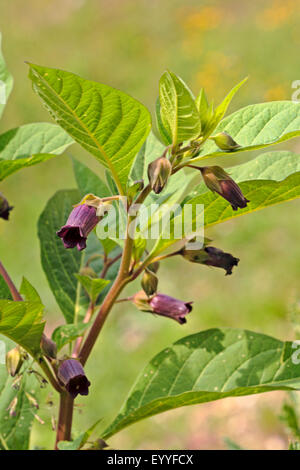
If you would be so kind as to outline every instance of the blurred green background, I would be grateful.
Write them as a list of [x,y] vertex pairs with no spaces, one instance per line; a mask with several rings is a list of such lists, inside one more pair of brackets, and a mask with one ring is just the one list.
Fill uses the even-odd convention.
[[[218,102],[232,86],[249,74],[250,79],[235,98],[230,111],[252,103],[271,100],[291,99],[293,81],[300,78],[298,65],[300,5],[298,0],[207,1],[151,0],[43,0],[7,0],[0,3],[0,23],[6,60],[15,80],[14,90],[1,123],[1,132],[25,123],[52,120],[32,91],[24,61],[68,70],[87,78],[117,87],[143,102],[153,112],[160,76],[167,67],[182,76],[196,94],[203,85],[209,97]],[[90,396],[80,399],[75,413],[74,430],[81,431],[102,415],[106,423],[118,410],[139,371],[152,356],[168,344],[183,336],[207,328],[225,326],[247,328],[286,339],[295,338],[290,318],[295,311],[299,296],[300,252],[299,237],[300,221],[298,215],[300,201],[294,201],[217,226],[207,234],[218,247],[230,252],[242,260],[231,277],[225,277],[222,271],[185,263],[176,259],[167,260],[160,270],[160,290],[188,301],[194,300],[194,309],[186,326],[139,312],[132,305],[122,304],[116,307],[107,322],[104,332],[86,368],[92,383]],[[110,444],[116,448],[188,449],[225,448],[223,437],[228,436],[247,448],[284,448],[288,442],[283,428],[276,416],[284,394],[274,392],[263,396],[234,399],[169,412],[128,428],[110,440]],[[48,199],[59,189],[75,187],[69,156],[65,155],[10,176],[1,186],[1,190],[15,207],[9,223],[0,222],[0,253],[1,259],[18,285],[23,274],[38,289],[46,307],[47,318],[54,327],[58,318],[58,308],[48,286],[40,265],[37,220]],[[36,423],[31,445],[51,447],[54,435],[49,426]],[[102,171],[94,159],[74,145],[70,152],[98,172]],[[278,147],[300,150],[299,139]],[[46,419],[54,411],[42,404],[41,415]]]

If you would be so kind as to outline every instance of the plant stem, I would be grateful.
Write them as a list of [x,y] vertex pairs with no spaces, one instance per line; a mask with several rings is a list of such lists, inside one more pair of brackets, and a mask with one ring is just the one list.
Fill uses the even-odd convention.
[[123,253],[121,253],[117,255],[117,256],[112,259],[107,259],[104,263],[104,265],[102,271],[100,275],[100,278],[105,278],[106,275],[109,268],[117,261],[121,258],[122,254]]
[[55,390],[59,393],[61,393],[62,390],[58,382],[52,372],[45,358],[42,357],[38,362],[41,368],[47,377],[49,381]]
[[[84,333],[82,336],[78,337],[75,343],[74,349],[72,355],[72,357],[77,358],[83,341],[84,335]],[[83,320],[83,323],[88,323],[93,315],[95,308],[95,304],[92,302],[90,302],[90,303],[85,316]]]
[[14,301],[23,301],[23,299],[15,286],[9,275],[1,262],[0,263],[0,273],[3,277],[10,291]]
[[135,219],[129,215],[127,223],[126,236],[121,263],[118,274],[111,288],[103,302],[96,318],[91,328],[87,337],[79,354],[79,358],[83,366],[87,360],[100,332],[109,313],[115,301],[124,287],[128,283],[130,279],[128,275],[131,258],[132,249],[134,241],[129,235],[129,229],[130,223]]
[[73,409],[74,401],[71,395],[64,391],[60,393],[59,415],[55,446],[56,451],[58,449],[57,445],[59,441],[67,440],[67,441],[71,440],[71,431],[72,425]]

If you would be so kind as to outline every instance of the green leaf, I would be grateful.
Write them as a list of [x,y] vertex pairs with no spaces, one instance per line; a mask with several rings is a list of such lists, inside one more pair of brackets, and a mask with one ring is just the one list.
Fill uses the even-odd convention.
[[77,160],[73,159],[73,166],[75,178],[82,197],[90,193],[95,195],[99,197],[106,197],[111,196],[111,192],[107,186],[93,171],[83,164]]
[[[8,375],[5,365],[0,364],[0,450],[28,450],[31,429],[34,416],[34,412],[28,399],[25,393],[28,392],[33,396],[35,396],[36,381],[34,377],[24,374],[22,380],[21,385],[19,390],[13,389],[12,384],[14,379]],[[14,398],[18,399],[14,417],[9,415],[8,408]],[[7,351],[10,348],[9,343],[7,343]]]
[[219,123],[216,129],[216,133],[226,131],[241,147],[232,152],[228,152],[220,150],[213,141],[207,141],[204,146],[199,156],[193,159],[193,162],[212,157],[237,154],[237,153],[260,149],[279,143],[300,135],[300,104],[290,101],[279,101],[250,105],[243,108],[230,115]]
[[102,420],[102,418],[101,418],[95,422],[87,431],[79,435],[75,440],[71,441],[60,441],[58,444],[58,449],[61,450],[77,450],[82,448],[87,442],[89,438],[90,437],[97,426]]
[[86,323],[68,324],[57,327],[53,332],[52,335],[52,340],[56,343],[58,352],[63,346],[73,341],[80,336],[91,326],[91,322]]
[[294,438],[299,439],[300,437],[299,419],[295,407],[288,403],[286,401],[283,405],[281,413],[280,418],[283,421]]
[[111,281],[103,279],[97,278],[93,278],[89,276],[77,274],[75,274],[76,277],[79,281],[88,295],[91,301],[91,302],[95,303],[99,295],[110,282]]
[[260,179],[258,180],[268,180],[281,181],[290,175],[299,171],[300,171],[300,155],[294,153],[289,151],[270,151],[261,154],[252,160],[246,163],[229,168],[228,171],[231,177],[237,182]]
[[199,113],[195,103],[191,92],[183,81],[172,72],[167,71],[161,77],[159,85],[159,98],[161,109],[160,108],[161,119],[167,135],[171,135],[173,145],[198,137],[201,131],[201,125]]
[[2,275],[0,275],[0,299],[4,299],[13,300],[9,289]]
[[6,104],[6,103],[11,92],[13,87],[13,78],[11,74],[9,72],[6,66],[6,65],[1,49],[1,44],[2,40],[1,39],[2,37],[0,32],[0,87],[0,119],[2,115]]
[[32,356],[36,356],[40,351],[40,343],[45,324],[42,320],[44,306],[37,302],[0,300],[0,333],[1,333],[20,345],[29,352]]
[[0,136],[0,181],[20,169],[34,165],[47,160],[63,153],[74,141],[58,126],[46,123],[35,123],[21,126],[18,128],[10,130]]
[[[88,299],[82,288],[80,283],[75,276],[91,256],[103,253],[102,247],[94,233],[90,234],[87,241],[87,248],[80,253],[77,248],[71,249],[65,249],[61,240],[55,233],[64,225],[74,205],[80,201],[81,195],[78,190],[58,191],[48,202],[38,222],[38,233],[40,241],[42,265],[51,289],[58,304],[62,311],[67,323],[77,323],[82,319],[89,303]],[[103,260],[99,257],[90,264],[97,274],[101,273],[103,266]],[[113,280],[116,275],[116,271],[118,268],[118,263],[109,269],[107,278]],[[106,293],[108,289],[104,289],[100,296],[101,299]]]
[[212,401],[227,397],[233,397],[242,396],[277,390],[300,390],[300,365],[294,360],[299,353],[293,346],[292,342],[284,342],[265,335],[245,330],[235,329],[210,329],[181,339],[154,357],[146,367],[133,387],[126,402],[113,423],[103,432],[103,439],[106,439],[129,425],[158,413],[183,406]]
[[25,277],[23,277],[22,282],[20,289],[20,293],[26,300],[30,302],[34,302],[42,304],[41,298],[36,290],[29,282]]
[[156,118],[156,122],[159,133],[163,142],[166,146],[172,144],[172,135],[164,126],[161,116],[161,108],[159,98],[157,98],[156,103],[156,114],[155,112]]
[[223,118],[234,96],[240,88],[248,79],[249,78],[245,78],[232,89],[216,109],[215,109],[213,121],[212,125],[210,127],[209,131],[212,132]]
[[44,102],[55,120],[84,148],[92,154],[105,166],[110,169],[121,195],[124,191],[134,158],[149,133],[151,126],[151,118],[147,109],[140,103],[126,94],[109,86],[83,79],[71,73],[30,64],[30,77],[33,82],[34,89]]

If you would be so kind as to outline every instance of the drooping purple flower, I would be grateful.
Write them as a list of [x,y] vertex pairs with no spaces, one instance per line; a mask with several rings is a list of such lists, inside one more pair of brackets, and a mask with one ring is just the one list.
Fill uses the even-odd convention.
[[226,275],[232,274],[232,270],[234,266],[237,266],[240,260],[236,258],[229,253],[227,253],[218,248],[209,246],[196,250],[189,249],[184,247],[180,253],[185,259],[191,262],[210,266],[222,268],[226,271]]
[[153,313],[173,319],[179,323],[182,324],[186,323],[186,319],[185,317],[192,309],[192,302],[185,302],[166,295],[158,293],[152,296],[153,297],[148,297],[144,291],[138,291],[133,297],[133,302],[139,310]]
[[67,359],[61,363],[58,369],[58,378],[65,387],[72,397],[75,398],[78,394],[83,395],[88,395],[90,383],[86,376],[83,368],[81,364],[78,360],[74,359]]
[[183,324],[187,321],[185,317],[192,309],[192,302],[184,302],[175,298],[171,297],[167,295],[158,293],[159,294],[154,295],[149,302],[149,304],[153,312],[154,313],[171,318],[178,322],[178,323]]
[[57,233],[57,234],[63,241],[65,248],[74,248],[76,245],[79,251],[80,251],[86,248],[86,241],[87,237],[97,224],[101,218],[96,215],[96,208],[85,204],[82,204],[75,207],[70,214],[66,223]]
[[216,192],[230,203],[234,211],[240,208],[245,208],[250,201],[246,199],[237,183],[236,183],[224,169],[218,166],[209,166],[200,168],[202,175],[204,181],[206,185],[211,191]]
[[240,260],[229,253],[224,252],[217,248],[209,246],[209,247],[204,248],[205,252],[207,253],[208,257],[203,264],[216,267],[222,268],[226,271],[226,275],[231,275],[233,267],[238,265]]

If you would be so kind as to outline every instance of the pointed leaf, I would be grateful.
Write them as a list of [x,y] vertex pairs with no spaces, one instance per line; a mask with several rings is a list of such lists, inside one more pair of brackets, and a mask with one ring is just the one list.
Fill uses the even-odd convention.
[[76,277],[79,281],[88,295],[91,301],[91,302],[95,303],[99,295],[110,282],[111,281],[103,279],[97,278],[93,278],[89,276],[77,274],[75,274]]
[[265,335],[245,330],[233,329],[211,329],[181,339],[154,357],[146,367],[133,387],[126,402],[115,420],[103,433],[104,440],[126,427],[140,420],[158,413],[183,406],[212,401],[227,397],[234,397],[248,395],[277,390],[300,390],[300,367],[298,357],[300,351],[294,348],[292,342],[284,342]]
[[29,352],[32,356],[36,356],[40,351],[40,343],[45,324],[42,320],[44,306],[37,302],[0,300],[0,333],[1,333],[20,345]]
[[168,146],[168,145],[172,144],[172,135],[165,127],[162,121],[161,114],[161,108],[159,98],[157,98],[156,103],[156,122],[159,133],[162,140],[164,144]]
[[52,115],[61,126],[83,147],[92,154],[105,166],[110,170],[121,194],[124,191],[134,158],[149,133],[151,126],[151,118],[147,109],[140,103],[128,95],[109,86],[83,79],[71,73],[30,64],[30,77],[33,82],[34,89],[44,102]]
[[20,169],[34,165],[47,160],[63,153],[74,141],[58,126],[46,123],[35,123],[25,125],[15,129],[10,130],[0,136],[0,181]]
[[173,73],[167,71],[161,76],[159,87],[159,92],[160,110],[162,123],[168,135],[172,135],[172,141],[173,145],[195,138],[200,135],[201,127],[200,117],[191,92],[183,81]]
[[58,352],[63,346],[73,341],[80,336],[90,327],[92,322],[85,323],[81,322],[76,324],[67,324],[57,327],[53,332],[52,336],[52,340],[56,343]]
[[227,155],[231,155],[239,153],[268,147],[300,135],[300,104],[290,101],[280,101],[250,105],[241,109],[230,115],[220,122],[216,129],[215,133],[226,131],[241,147],[232,152],[228,152],[220,150],[213,141],[207,141],[202,150],[200,155],[193,159],[193,163],[208,158]]

